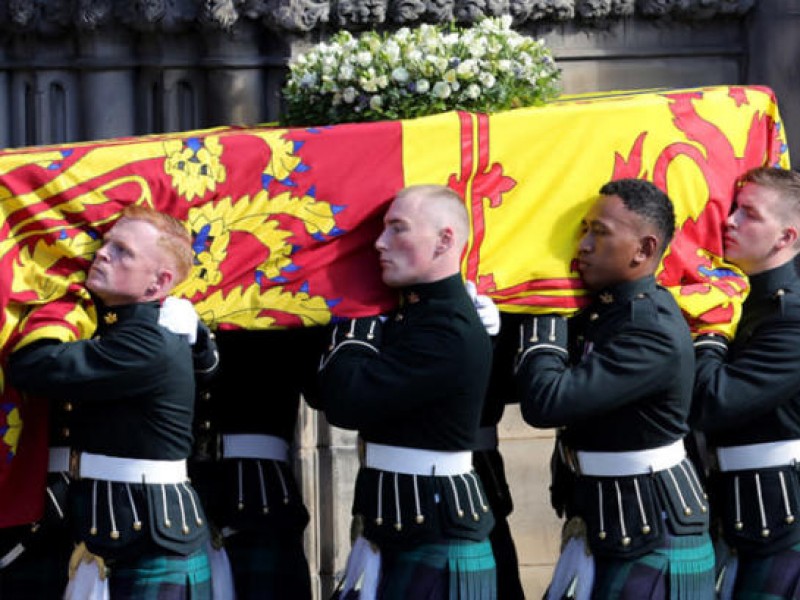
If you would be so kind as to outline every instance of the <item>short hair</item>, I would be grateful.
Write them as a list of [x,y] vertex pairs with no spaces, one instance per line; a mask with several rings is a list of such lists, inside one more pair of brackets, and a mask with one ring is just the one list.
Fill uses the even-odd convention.
[[175,285],[186,279],[192,267],[194,258],[191,235],[184,224],[178,219],[170,215],[142,205],[128,205],[123,209],[120,220],[127,219],[147,222],[157,229],[160,234],[156,243],[163,249],[171,260],[175,269]]
[[745,172],[738,181],[739,188],[748,183],[771,189],[778,192],[785,206],[796,218],[800,216],[800,173],[793,170],[788,170],[776,167],[756,167]]
[[662,256],[673,237],[675,229],[675,216],[673,203],[667,195],[651,182],[642,179],[628,178],[608,182],[600,188],[600,195],[615,195],[619,197],[626,208],[640,217],[646,222],[654,226],[660,238],[659,243],[659,251]]
[[447,225],[452,225],[459,243],[466,245],[469,235],[469,216],[464,201],[458,193],[445,185],[431,184],[420,184],[405,187],[396,194],[395,199],[399,199],[410,196],[418,197],[425,202],[426,208],[433,209],[430,214],[437,218],[436,227],[441,227]]

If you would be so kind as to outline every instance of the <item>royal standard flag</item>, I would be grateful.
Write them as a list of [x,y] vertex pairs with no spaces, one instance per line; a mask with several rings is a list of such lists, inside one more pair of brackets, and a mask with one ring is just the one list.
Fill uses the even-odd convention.
[[[219,328],[278,328],[323,325],[336,318],[388,312],[396,295],[382,285],[373,243],[380,231],[383,213],[396,192],[406,184],[445,183],[463,195],[473,227],[462,270],[506,312],[573,312],[581,306],[585,296],[573,264],[581,218],[605,181],[633,176],[653,181],[674,199],[678,221],[675,239],[662,264],[658,280],[673,291],[692,326],[732,333],[747,287],[746,278],[722,260],[722,223],[729,211],[737,178],[749,168],[765,165],[790,166],[785,138],[773,93],[765,87],[721,87],[631,92],[566,97],[543,107],[520,109],[492,115],[455,112],[412,120],[312,128],[229,128],[0,151],[0,307],[0,352],[3,363],[12,350],[43,336],[67,341],[92,335],[95,309],[82,284],[93,254],[124,206],[133,203],[147,204],[185,220],[193,235],[195,263],[191,276],[175,293],[191,300],[206,323]],[[0,374],[0,527],[29,522],[41,515],[47,452],[46,404],[36,399],[22,400]]]

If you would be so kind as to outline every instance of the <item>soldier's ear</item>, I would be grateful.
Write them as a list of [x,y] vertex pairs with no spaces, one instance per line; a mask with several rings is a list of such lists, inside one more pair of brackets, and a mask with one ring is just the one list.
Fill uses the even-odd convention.
[[793,247],[798,240],[798,229],[794,226],[788,226],[782,230],[781,234],[776,243],[776,248],[781,249],[785,247]]
[[648,261],[655,257],[658,251],[658,240],[655,235],[649,234],[643,236],[639,239],[639,243],[635,253],[633,262],[638,265]]
[[435,255],[440,255],[446,253],[449,249],[453,247],[455,235],[452,227],[446,226],[439,230],[435,250]]
[[174,275],[171,270],[161,268],[156,274],[154,282],[147,288],[146,292],[148,296],[154,299],[166,296],[173,287]]

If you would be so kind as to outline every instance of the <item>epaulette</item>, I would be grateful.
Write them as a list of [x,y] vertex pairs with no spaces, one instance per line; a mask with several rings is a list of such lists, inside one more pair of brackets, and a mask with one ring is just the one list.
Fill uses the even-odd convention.
[[[649,316],[654,316],[657,314],[657,310],[654,299],[651,295],[645,292],[642,292],[635,295],[630,302],[630,311],[631,319],[634,320],[638,317]],[[645,300],[649,300],[646,303]]]

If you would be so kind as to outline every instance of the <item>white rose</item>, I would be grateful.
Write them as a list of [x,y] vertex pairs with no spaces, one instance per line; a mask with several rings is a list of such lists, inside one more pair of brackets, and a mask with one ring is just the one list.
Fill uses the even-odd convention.
[[372,53],[365,51],[360,51],[356,56],[356,62],[363,66],[367,66],[371,64],[372,60]]
[[356,90],[352,87],[348,87],[343,90],[342,98],[346,104],[351,104],[355,101],[357,94]]
[[425,79],[420,79],[415,83],[415,88],[417,92],[422,94],[428,92],[430,88],[429,82]]
[[406,82],[409,78],[409,74],[407,70],[402,67],[398,67],[393,70],[391,74],[392,79],[397,82],[402,83]]
[[476,99],[480,96],[481,90],[477,84],[473,83],[466,88],[465,93],[466,96],[471,99]]
[[432,93],[435,97],[439,98],[444,99],[448,98],[451,94],[451,90],[450,85],[443,81],[439,81],[434,84],[432,89]]
[[479,76],[479,80],[485,88],[492,88],[495,84],[496,80],[493,74],[486,72],[482,72]]
[[370,98],[369,105],[372,110],[377,110],[381,108],[382,106],[382,97],[379,95],[375,95]]

